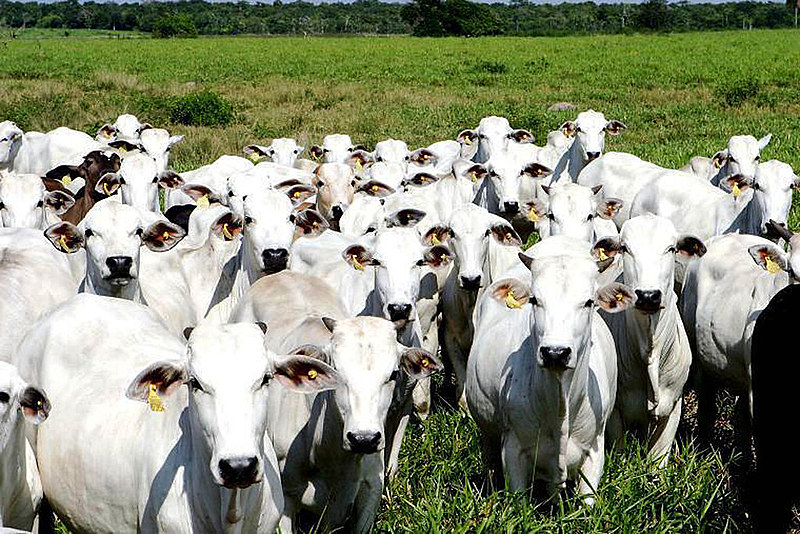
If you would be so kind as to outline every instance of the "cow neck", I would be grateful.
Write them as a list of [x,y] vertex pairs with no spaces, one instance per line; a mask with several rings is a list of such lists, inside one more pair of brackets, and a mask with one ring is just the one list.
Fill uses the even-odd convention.
[[137,279],[132,279],[126,286],[107,286],[99,287],[95,285],[92,278],[87,274],[78,292],[83,292],[108,297],[113,297],[132,301],[138,303],[145,303],[144,299],[141,292],[139,284]]
[[753,202],[755,195],[752,191],[748,200],[744,200],[744,192],[739,200],[735,199],[731,193],[727,193],[716,206],[716,221],[715,235],[723,234],[732,232],[760,234],[760,230],[758,224],[754,224],[753,220],[757,215],[755,211],[756,206]]
[[[24,424],[21,416],[17,416],[9,432],[9,440],[0,456],[0,488],[16,490],[21,489],[24,493],[27,488],[26,480],[27,468],[27,458],[25,445]],[[25,496],[12,492],[5,494],[0,494],[0,511],[13,512],[15,505],[21,504]],[[2,525],[3,516],[0,512],[0,525]]]
[[572,182],[584,168],[586,164],[580,151],[576,135],[570,144],[569,148],[562,153],[557,163],[548,185],[554,185],[562,181],[562,176],[565,172],[567,176],[564,180]]

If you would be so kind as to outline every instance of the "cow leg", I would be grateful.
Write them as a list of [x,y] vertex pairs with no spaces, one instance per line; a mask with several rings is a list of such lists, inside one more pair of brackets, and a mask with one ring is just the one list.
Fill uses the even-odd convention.
[[[424,421],[429,416],[432,399],[431,398],[431,377],[430,376],[417,380],[412,393],[412,399],[415,412],[420,419]],[[431,325],[427,334],[423,337],[422,344],[423,348],[427,350],[433,354],[437,354],[439,343],[439,329],[435,321]]]
[[679,398],[669,415],[666,417],[659,418],[652,435],[650,439],[650,445],[648,453],[649,457],[659,459],[659,467],[662,468],[666,466],[675,437],[680,420],[682,409],[682,398]]
[[608,437],[609,445],[614,448],[624,449],[625,440],[624,427],[621,414],[618,408],[613,408],[606,427],[606,436]]
[[495,435],[482,431],[479,438],[482,451],[482,457],[487,470],[488,477],[494,491],[503,489],[503,468],[500,439]]
[[41,502],[39,508],[36,519],[39,526],[35,525],[31,532],[37,532],[40,534],[50,534],[55,533],[55,518],[54,513],[46,497],[44,497]]
[[530,485],[531,474],[533,468],[531,460],[525,452],[517,437],[513,431],[509,431],[504,436],[501,453],[503,469],[507,486],[510,491],[521,491],[527,489]]
[[391,481],[397,473],[399,466],[399,454],[404,434],[410,418],[410,413],[402,415],[391,439],[391,447],[387,456],[387,478]]
[[594,446],[590,450],[582,465],[580,479],[578,486],[578,494],[584,497],[584,503],[588,506],[593,506],[595,502],[596,494],[603,473],[605,454],[605,439],[603,434],[600,434],[595,442]]
[[716,420],[717,413],[716,398],[716,386],[702,371],[698,371],[698,385],[697,389],[698,409],[698,438],[703,445],[710,445],[713,435],[713,430]]
[[362,480],[355,498],[353,512],[353,532],[360,533],[368,533],[371,529],[380,506],[381,498],[384,486],[383,473],[383,462],[381,461],[375,473],[371,473],[365,480]]
[[752,452],[752,426],[750,394],[740,395],[737,400],[735,416],[736,420],[736,429],[740,446],[746,465],[753,466],[754,458]]

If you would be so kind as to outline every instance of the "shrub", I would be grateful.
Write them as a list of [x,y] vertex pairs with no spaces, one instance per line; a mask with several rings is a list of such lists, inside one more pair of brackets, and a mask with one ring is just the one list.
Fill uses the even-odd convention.
[[158,38],[185,37],[193,38],[198,36],[198,30],[195,24],[187,15],[181,14],[175,15],[168,15],[161,18],[156,21],[153,26],[152,33],[153,37]]
[[761,88],[761,84],[760,80],[750,77],[729,80],[719,85],[716,90],[717,96],[724,104],[730,107],[737,107],[741,105],[746,101],[753,99],[758,95]]
[[234,118],[233,104],[209,89],[177,97],[172,100],[170,107],[170,118],[173,123],[196,126],[225,126],[231,123]]

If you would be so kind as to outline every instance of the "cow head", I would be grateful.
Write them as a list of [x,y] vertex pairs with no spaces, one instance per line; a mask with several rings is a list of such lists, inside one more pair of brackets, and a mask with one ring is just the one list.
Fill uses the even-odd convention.
[[37,175],[8,173],[0,175],[0,219],[2,226],[10,228],[33,228],[44,229],[48,223],[48,214],[59,215],[66,213],[74,204],[75,200],[69,191],[61,190],[47,191],[41,179]]
[[622,206],[622,200],[611,198],[603,199],[600,194],[601,186],[591,188],[572,183],[566,183],[561,185],[549,186],[542,185],[542,189],[545,194],[547,207],[543,217],[540,208],[536,205],[528,205],[528,217],[533,221],[538,223],[540,233],[543,238],[558,235],[564,235],[591,242],[594,238],[594,219],[598,217],[604,219],[612,219]]
[[347,165],[338,163],[324,163],[317,168],[315,181],[316,193],[316,207],[323,217],[336,228],[341,217],[353,201],[354,194],[358,183],[351,167]]
[[732,176],[740,176],[751,181],[755,178],[760,159],[761,153],[771,140],[772,135],[768,134],[760,139],[747,135],[734,136],[730,138],[726,149],[715,154],[712,158],[713,165],[719,170],[717,175],[720,182]]
[[[16,444],[10,442],[15,438],[20,440],[19,445],[23,444],[24,436],[22,422],[26,420],[33,424],[39,424],[47,418],[50,410],[50,402],[43,390],[28,384],[20,377],[16,368],[8,363],[0,362],[0,458],[4,457],[2,452],[8,447]],[[17,452],[24,454],[23,450]]]
[[268,158],[273,162],[288,167],[292,167],[300,154],[304,151],[304,147],[298,145],[295,139],[289,138],[275,138],[269,146],[254,145],[250,145],[244,148],[244,153],[248,155],[255,160],[264,157]]
[[4,121],[0,123],[0,168],[11,168],[14,160],[22,144],[23,136],[23,131],[14,123],[10,121]]
[[[154,160],[146,154],[137,153],[124,158],[117,174],[117,180],[120,186],[122,202],[138,209],[156,212],[160,212],[159,197],[159,188],[176,189],[184,186],[184,181],[179,175],[171,171],[160,170]],[[109,188],[101,191],[108,192]]]
[[601,156],[604,150],[606,134],[617,135],[621,133],[627,128],[625,124],[617,120],[607,120],[603,114],[593,110],[589,110],[579,114],[575,121],[567,121],[561,125],[561,130],[568,135],[575,135],[574,145],[577,149],[579,155],[585,164]]
[[184,135],[170,135],[167,130],[159,128],[149,128],[141,132],[139,140],[139,144],[142,150],[154,160],[156,167],[158,171],[167,171],[170,151],[172,147],[184,140]]
[[487,162],[488,176],[494,187],[500,213],[506,216],[513,216],[520,212],[521,208],[520,201],[520,192],[523,185],[522,180],[536,180],[551,174],[552,170],[538,163],[528,163],[522,162],[512,157],[501,157]]
[[771,219],[785,227],[792,202],[792,192],[800,187],[800,178],[794,174],[792,168],[788,164],[775,160],[771,160],[757,165],[755,176],[751,186],[754,191],[752,202],[755,209],[760,232],[764,237],[777,239],[777,235],[769,231],[768,223]]

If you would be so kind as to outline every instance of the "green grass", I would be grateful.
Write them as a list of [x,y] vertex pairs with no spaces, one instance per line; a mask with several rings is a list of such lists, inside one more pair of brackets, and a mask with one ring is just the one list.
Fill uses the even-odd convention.
[[[664,166],[678,167],[694,155],[712,155],[734,134],[774,135],[763,159],[781,159],[800,171],[800,32],[788,30],[683,34],[546,38],[420,39],[401,37],[349,38],[208,38],[192,40],[100,39],[95,35],[50,38],[38,30],[15,40],[3,40],[4,60],[0,65],[0,120],[12,119],[25,129],[47,130],[63,124],[92,133],[103,123],[126,111],[187,137],[172,153],[172,165],[179,171],[199,166],[225,153],[239,154],[244,145],[290,135],[308,146],[330,133],[349,133],[356,142],[370,145],[388,137],[403,138],[413,147],[452,137],[490,113],[507,116],[514,126],[530,129],[539,140],[577,112],[547,112],[551,103],[570,101],[580,110],[591,107],[628,124],[628,132],[608,140],[606,149],[630,152]],[[716,532],[750,530],[740,489],[747,486],[738,460],[731,461],[730,430],[718,454],[695,449],[688,429],[672,462],[661,472],[643,457],[641,445],[631,440],[623,450],[609,454],[597,505],[588,510],[567,499],[554,511],[538,511],[527,497],[488,489],[478,451],[477,430],[472,421],[438,405],[428,422],[412,424],[403,449],[401,475],[388,487],[377,523],[378,530],[393,532]],[[175,111],[175,102],[192,101],[202,93],[217,126],[189,125],[210,123]],[[800,208],[794,205],[789,226],[800,231]],[[231,103],[233,121],[220,120]]]

